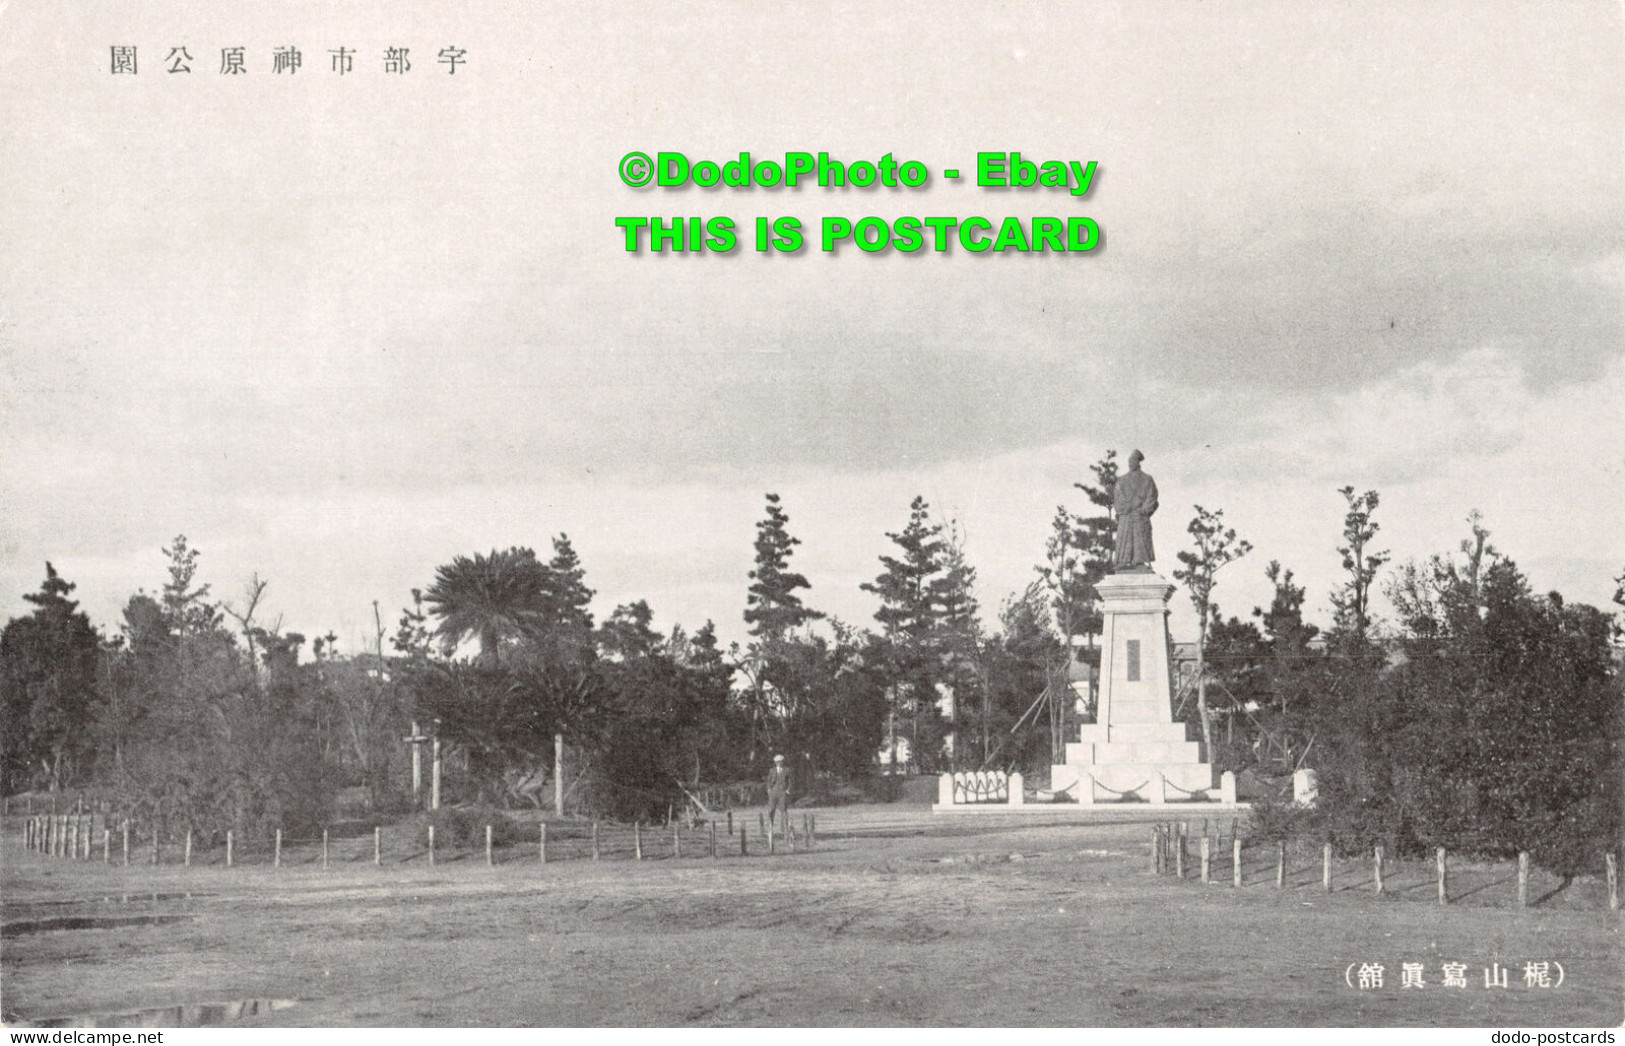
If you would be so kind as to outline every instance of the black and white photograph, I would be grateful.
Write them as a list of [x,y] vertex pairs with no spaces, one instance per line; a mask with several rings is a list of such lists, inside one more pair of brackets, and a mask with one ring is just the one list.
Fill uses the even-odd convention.
[[4,0],[0,28],[0,1020],[13,1042],[152,1043],[347,1029],[533,1029],[1101,1029],[1163,1043],[1180,1029],[1457,1029],[1478,1043],[1614,1043],[1625,1016],[1619,887],[1625,823],[1625,8],[1618,0],[900,0],[896,1]]

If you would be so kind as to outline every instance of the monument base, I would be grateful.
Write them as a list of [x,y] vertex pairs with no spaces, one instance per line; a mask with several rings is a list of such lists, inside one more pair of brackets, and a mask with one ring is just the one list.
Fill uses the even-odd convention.
[[1078,741],[1066,745],[1063,764],[1051,766],[1051,791],[1084,805],[1138,801],[1153,804],[1210,799],[1217,788],[1211,765],[1204,761],[1200,743],[1190,739],[1187,724],[1173,722],[1171,672],[1166,606],[1174,589],[1168,580],[1146,567],[1107,575],[1097,585],[1103,610],[1100,721],[1082,726]]

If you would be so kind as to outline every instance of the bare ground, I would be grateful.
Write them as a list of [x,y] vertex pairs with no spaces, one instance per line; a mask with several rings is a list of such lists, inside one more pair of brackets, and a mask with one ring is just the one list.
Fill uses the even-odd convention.
[[[499,850],[494,868],[478,853],[444,854],[433,868],[411,840],[391,838],[383,867],[372,865],[372,838],[335,842],[331,868],[322,869],[313,843],[290,846],[284,868],[269,868],[262,854],[228,870],[215,852],[194,868],[73,862],[26,852],[16,817],[3,840],[4,936],[0,938],[0,1003],[8,1023],[122,1020],[145,1008],[245,999],[294,1001],[241,1018],[246,1026],[829,1026],[1253,1026],[1618,1026],[1625,1017],[1620,922],[1597,881],[1534,880],[1529,909],[1515,909],[1512,866],[1461,863],[1452,869],[1452,906],[1436,905],[1431,865],[1390,867],[1378,897],[1367,865],[1341,861],[1331,894],[1321,891],[1318,854],[1293,855],[1286,889],[1275,889],[1273,850],[1248,851],[1243,888],[1231,887],[1227,847],[1215,847],[1214,884],[1202,885],[1194,859],[1184,881],[1150,872],[1149,820],[1087,824],[1040,818],[935,817],[917,806],[821,810],[817,851],[738,857],[736,845],[714,860],[689,836],[682,859],[671,858],[668,835],[650,833],[642,863],[627,859],[624,834],[605,838],[605,861],[585,860],[584,835],[558,830],[549,852],[571,858],[540,865],[533,844]],[[1363,991],[1344,982],[1351,964],[1382,964],[1384,987]],[[1467,988],[1444,988],[1443,963],[1466,963]],[[1400,988],[1403,962],[1423,963],[1425,988]],[[1525,963],[1550,965],[1551,989],[1527,985]],[[1508,969],[1507,988],[1485,988],[1484,967]]]

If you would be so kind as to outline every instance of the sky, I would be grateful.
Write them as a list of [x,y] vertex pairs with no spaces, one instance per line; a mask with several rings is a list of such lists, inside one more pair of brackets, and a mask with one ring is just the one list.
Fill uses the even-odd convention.
[[[602,614],[646,598],[660,628],[711,621],[737,641],[764,493],[781,494],[813,606],[857,624],[871,622],[870,581],[917,493],[961,529],[986,620],[1032,580],[1056,506],[1088,507],[1075,485],[1107,449],[1141,449],[1161,491],[1156,565],[1168,575],[1196,504],[1219,510],[1255,550],[1220,574],[1216,598],[1229,615],[1269,602],[1264,566],[1278,559],[1308,588],[1310,618],[1325,623],[1338,575],[1343,486],[1380,491],[1378,544],[1398,563],[1454,549],[1475,509],[1536,589],[1607,607],[1625,548],[1625,16],[1619,3],[745,3],[126,3],[8,0],[0,15],[0,617],[24,614],[50,560],[109,632],[131,593],[164,583],[163,547],[184,532],[215,595],[236,604],[250,574],[268,579],[265,619],[360,650],[379,604],[385,627],[452,556],[571,536]],[[1096,250],[1074,254],[756,253],[747,240],[755,216],[801,217],[1090,216],[1103,232]],[[841,160],[918,159],[933,175],[925,189],[629,189],[616,173],[632,150],[718,160],[824,151]],[[988,150],[1098,164],[1090,193],[1000,190],[940,177]],[[616,217],[722,216],[746,230],[746,246],[725,254],[627,253]],[[110,73],[112,45],[137,47],[137,75]],[[297,74],[272,74],[276,46],[301,49]],[[221,49],[241,46],[246,74],[221,75]],[[1191,638],[1193,613],[1174,597],[1174,638]],[[408,72],[384,73],[385,48],[408,47]],[[165,72],[173,47],[185,47],[192,73]],[[467,53],[454,75],[436,58],[448,46]],[[331,68],[337,48],[354,50],[348,74]]]

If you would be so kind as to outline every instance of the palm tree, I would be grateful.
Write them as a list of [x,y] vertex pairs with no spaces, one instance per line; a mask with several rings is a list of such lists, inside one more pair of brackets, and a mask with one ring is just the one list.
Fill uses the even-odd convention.
[[494,667],[500,664],[499,650],[504,639],[536,631],[546,625],[549,616],[551,572],[529,548],[514,547],[504,551],[493,550],[489,555],[460,556],[437,570],[436,579],[424,595],[431,613],[441,620],[435,632],[449,652],[468,637],[478,637],[482,656]]

